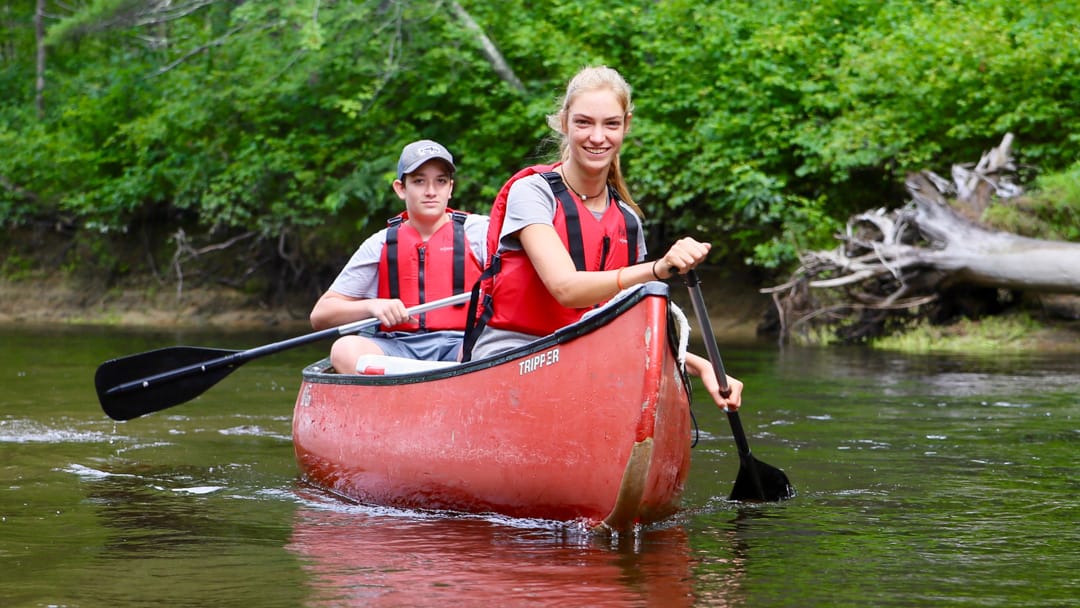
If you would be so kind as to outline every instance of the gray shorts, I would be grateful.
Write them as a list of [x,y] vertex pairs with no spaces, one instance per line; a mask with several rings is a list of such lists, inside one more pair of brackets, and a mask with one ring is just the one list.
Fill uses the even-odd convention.
[[499,329],[485,326],[478,337],[473,347],[472,360],[476,360],[501,353],[534,341],[542,337],[514,331]]
[[413,332],[378,332],[367,337],[379,346],[385,355],[421,360],[436,361],[458,361],[463,339],[463,331],[445,330],[447,331]]

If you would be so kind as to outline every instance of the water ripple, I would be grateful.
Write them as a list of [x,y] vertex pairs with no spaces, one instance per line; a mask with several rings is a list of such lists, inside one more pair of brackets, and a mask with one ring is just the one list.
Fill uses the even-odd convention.
[[98,431],[86,431],[73,429],[70,421],[62,421],[62,428],[53,428],[34,421],[17,419],[0,420],[0,443],[95,443],[112,441],[116,438],[112,434],[108,434]]

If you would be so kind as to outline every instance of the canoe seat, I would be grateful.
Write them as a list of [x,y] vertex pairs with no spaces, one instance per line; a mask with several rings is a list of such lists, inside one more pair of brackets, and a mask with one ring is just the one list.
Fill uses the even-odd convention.
[[363,355],[358,358],[356,370],[360,375],[392,375],[414,373],[443,368],[458,365],[459,362],[428,361],[382,355]]

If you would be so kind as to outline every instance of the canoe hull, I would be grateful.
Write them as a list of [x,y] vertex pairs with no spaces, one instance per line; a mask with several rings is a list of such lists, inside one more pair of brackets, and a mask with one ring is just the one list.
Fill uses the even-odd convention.
[[489,361],[479,361],[427,375],[368,377],[325,373],[325,364],[308,367],[296,404],[292,435],[301,472],[309,482],[360,502],[398,507],[498,513],[514,517],[573,520],[620,530],[666,518],[677,510],[689,468],[690,422],[688,394],[669,336],[666,286],[650,284],[657,293],[642,293],[604,324],[562,333]]

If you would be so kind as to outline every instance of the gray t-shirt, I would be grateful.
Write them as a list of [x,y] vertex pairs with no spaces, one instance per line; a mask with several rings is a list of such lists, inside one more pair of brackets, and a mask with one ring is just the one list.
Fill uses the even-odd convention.
[[[521,245],[515,234],[528,225],[539,224],[553,225],[556,207],[556,199],[547,180],[540,173],[521,178],[512,184],[508,193],[506,212],[500,233],[499,250],[521,250]],[[639,221],[638,240],[638,262],[644,261],[647,255],[644,234]],[[604,210],[592,213],[598,220],[603,216]],[[619,203],[636,218],[638,217],[626,204]]]
[[[508,193],[506,212],[500,234],[499,251],[512,250],[521,250],[521,245],[516,235],[521,229],[533,224],[553,225],[556,206],[556,200],[548,182],[542,175],[534,174],[522,178],[513,183]],[[479,359],[517,347],[537,339],[537,337],[529,334],[485,326],[473,347],[472,359]],[[644,261],[647,255],[644,234],[639,221],[638,240],[638,263]],[[634,217],[639,218],[624,203],[618,203],[628,209]],[[599,219],[604,212],[592,212]]]
[[[351,297],[365,299],[378,297],[378,271],[379,263],[386,238],[387,229],[385,228],[366,239],[354,253],[348,262],[331,285],[329,290]],[[464,226],[467,240],[473,252],[482,263],[486,263],[486,241],[489,217],[481,214],[468,214]]]

